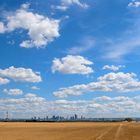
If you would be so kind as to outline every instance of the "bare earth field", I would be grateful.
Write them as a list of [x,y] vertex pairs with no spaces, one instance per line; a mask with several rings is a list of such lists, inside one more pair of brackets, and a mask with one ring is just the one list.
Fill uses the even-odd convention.
[[73,123],[11,123],[7,122],[9,123],[0,123],[0,140],[140,140],[140,124],[138,123],[89,123],[77,123],[79,122]]

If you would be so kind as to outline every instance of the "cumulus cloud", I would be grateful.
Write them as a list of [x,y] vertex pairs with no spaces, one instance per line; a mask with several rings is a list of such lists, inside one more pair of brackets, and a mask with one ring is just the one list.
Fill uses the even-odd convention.
[[36,95],[32,93],[29,93],[20,98],[14,98],[0,99],[0,114],[5,114],[5,110],[9,110],[9,116],[12,116],[12,118],[30,118],[34,116],[39,117],[51,116],[55,114],[56,115],[61,115],[66,117],[74,114],[78,114],[78,116],[93,117],[120,117],[133,116],[140,115],[139,111],[140,107],[140,103],[139,102],[140,96],[132,97],[121,96],[115,97],[104,96],[93,98],[95,99],[87,100],[47,100],[44,98]]
[[45,102],[45,98],[41,97],[39,97],[36,95],[32,93],[29,93],[25,95],[25,100],[29,102],[33,102],[37,104],[39,104],[43,103],[44,100]]
[[5,32],[5,28],[4,23],[0,22],[0,33],[4,33]]
[[36,47],[38,48],[43,47],[47,47],[45,46],[49,44],[48,43],[52,42],[55,38],[59,37],[59,25],[60,21],[59,20],[51,19],[42,15],[40,15],[36,13],[31,12],[28,10],[29,6],[29,4],[23,4],[20,9],[17,10],[14,14],[7,16],[7,23],[4,27],[4,23],[0,22],[0,33],[9,32],[11,32],[17,29],[23,29],[28,31],[29,38],[28,40],[24,40],[20,45],[21,47],[28,48]]
[[140,7],[140,1],[138,1],[132,0],[128,5],[128,7]]
[[135,79],[136,75],[137,74],[131,73],[126,73],[120,72],[116,73],[110,72],[112,73],[105,74],[104,76],[100,76],[98,79],[98,81],[104,81],[108,82],[112,81],[116,82],[120,82],[123,83],[121,82],[137,81],[136,77]]
[[20,89],[5,89],[2,91],[8,95],[15,96],[24,94],[22,93],[24,92]]
[[2,77],[6,77],[11,79],[15,81],[28,82],[34,83],[39,82],[43,81],[41,79],[41,78],[40,74],[38,72],[34,72],[32,69],[28,68],[28,69],[20,67],[18,68],[16,68],[12,66],[6,69],[0,69],[0,76]]
[[34,114],[41,112],[42,112],[42,108],[46,107],[45,104],[46,99],[45,99],[42,97],[40,97],[32,93],[27,93],[29,94],[25,94],[23,97],[19,98],[14,98],[0,99],[0,114],[2,111],[4,115],[6,109],[7,110],[9,111],[9,117],[12,113],[12,119],[13,117],[18,118],[26,118],[24,117],[30,118],[34,116]]
[[117,65],[119,66],[111,65],[105,65],[105,67],[104,65],[102,69],[104,70],[108,70],[117,71],[121,69],[119,68],[124,68],[126,66],[122,65]]
[[128,92],[139,91],[140,89],[140,81],[136,78],[136,74],[132,73],[127,73],[119,72],[117,73],[110,73],[106,74],[103,76],[98,77],[96,82],[92,82],[87,84],[76,85],[66,88],[61,88],[53,93],[55,97],[63,98],[71,96],[77,96],[85,93],[101,91],[104,92]]
[[52,7],[54,8],[62,11],[66,11],[71,5],[76,5],[81,7],[82,8],[86,9],[90,6],[88,4],[80,2],[80,0],[61,0],[61,5],[55,6]]
[[88,67],[94,63],[85,58],[81,56],[77,56],[67,55],[67,56],[60,59],[59,58],[55,58],[53,61],[52,70],[53,73],[57,71],[64,74],[79,74],[86,75],[91,73],[95,71],[90,67]]
[[0,76],[0,85],[7,84],[11,81],[5,78],[1,78]]

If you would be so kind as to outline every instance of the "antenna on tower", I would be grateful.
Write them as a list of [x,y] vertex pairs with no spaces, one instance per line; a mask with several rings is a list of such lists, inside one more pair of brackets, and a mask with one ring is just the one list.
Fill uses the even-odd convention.
[[7,110],[6,115],[6,121],[10,120],[9,119],[9,114]]

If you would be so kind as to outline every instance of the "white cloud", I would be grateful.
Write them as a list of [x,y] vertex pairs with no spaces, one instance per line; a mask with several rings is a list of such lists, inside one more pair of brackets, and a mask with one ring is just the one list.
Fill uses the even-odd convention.
[[122,65],[117,65],[119,66],[111,65],[106,65],[101,69],[105,70],[109,70],[116,71],[120,70],[120,68],[124,68],[126,66]]
[[[0,32],[3,33],[4,31],[7,32],[11,32],[17,29],[24,29],[28,31],[29,39],[24,41],[20,44],[21,47],[28,48],[36,47],[38,48],[43,47],[47,47],[45,46],[49,44],[48,43],[52,42],[55,38],[59,37],[59,25],[60,21],[58,20],[51,19],[42,15],[40,15],[36,13],[31,12],[28,10],[29,4],[23,4],[20,9],[19,9],[12,15],[7,16],[7,26],[6,24],[4,28],[2,21],[0,24]],[[4,29],[5,28],[7,29]]]
[[25,9],[29,9],[30,5],[30,3],[25,3],[21,5],[21,8]]
[[89,5],[85,3],[81,3],[80,0],[61,0],[61,5],[51,7],[53,8],[64,11],[66,11],[70,6],[75,5],[80,6],[82,8],[86,9],[90,6]]
[[95,101],[100,102],[110,101],[111,99],[111,97],[106,96],[103,96],[95,98]]
[[[31,93],[27,93],[29,94],[24,95],[24,97],[20,98],[14,98],[0,99],[0,114],[1,112],[5,113],[5,110],[8,110],[9,112],[9,118],[12,113],[12,119],[13,117],[16,118],[22,118],[26,117],[29,118],[33,117],[36,112],[39,116],[38,112],[39,114],[39,112],[44,115],[45,113],[46,112],[41,113],[43,108],[44,110],[46,106],[46,99],[43,98]],[[5,116],[4,117],[5,119]]]
[[94,63],[85,58],[81,56],[77,56],[67,55],[67,56],[60,59],[59,58],[55,58],[53,61],[52,70],[52,72],[56,72],[56,71],[66,74],[79,74],[86,75],[92,73],[94,70],[90,67],[87,65],[91,65]]
[[0,99],[0,111],[1,117],[6,117],[2,115],[5,114],[5,110],[8,110],[9,114],[9,117],[14,118],[30,118],[34,116],[39,117],[51,116],[55,114],[55,115],[59,115],[67,117],[76,114],[80,117],[81,115],[87,117],[126,117],[131,116],[131,117],[135,116],[135,117],[140,115],[139,108],[140,110],[140,104],[139,102],[140,96],[132,97],[121,96],[117,97],[111,97],[105,96],[97,97],[93,99],[89,100],[56,100],[50,101],[52,100],[47,100],[44,98],[31,93],[29,93],[20,98],[14,98]]
[[88,8],[88,5],[85,3],[81,3],[80,0],[61,0],[62,5],[69,6],[73,4],[75,4],[83,8]]
[[25,95],[25,100],[29,102],[33,102],[37,104],[40,104],[44,102],[46,100],[44,98],[40,97],[37,96],[37,95],[30,93],[29,93]]
[[105,76],[100,76],[97,80],[97,82],[93,82],[86,84],[76,85],[66,88],[61,88],[57,91],[53,93],[56,97],[63,98],[71,96],[77,96],[85,93],[101,91],[102,92],[127,92],[140,91],[140,81],[136,78],[136,74],[132,73],[127,73],[120,72],[116,73],[110,73],[103,75]]
[[112,81],[116,82],[120,82],[123,83],[121,82],[137,81],[137,79],[135,79],[136,75],[137,74],[131,73],[126,73],[120,72],[116,73],[110,72],[112,73],[105,74],[104,76],[100,76],[98,79],[98,81],[104,81],[108,82]]
[[52,5],[51,8],[53,9],[57,9],[63,11],[65,11],[69,8],[67,6],[63,5],[58,5],[56,6]]
[[0,33],[4,33],[5,32],[5,28],[4,23],[0,22]]
[[128,7],[140,7],[140,1],[138,1],[132,0],[128,5]]
[[7,84],[11,81],[5,78],[1,78],[0,76],[0,85]]
[[136,48],[137,50],[137,48],[140,44],[140,37],[136,35],[138,34],[136,32],[134,36],[134,34],[130,34],[132,35],[131,39],[129,36],[127,39],[127,37],[122,40],[121,40],[117,42],[115,43],[117,44],[112,45],[108,48],[106,49],[106,53],[103,57],[104,60],[106,58],[112,60],[119,61],[121,60],[122,62],[123,57],[131,53],[131,54],[133,53]]
[[35,87],[37,86],[32,86],[31,89],[34,90],[39,90],[41,88]]
[[2,77],[6,77],[11,79],[15,81],[28,82],[36,83],[37,82],[41,82],[41,77],[39,73],[35,72],[31,69],[28,68],[28,69],[20,67],[21,68],[16,68],[12,66],[6,69],[0,69],[0,76]]
[[2,91],[8,95],[15,96],[24,94],[22,93],[24,92],[20,89],[5,89]]

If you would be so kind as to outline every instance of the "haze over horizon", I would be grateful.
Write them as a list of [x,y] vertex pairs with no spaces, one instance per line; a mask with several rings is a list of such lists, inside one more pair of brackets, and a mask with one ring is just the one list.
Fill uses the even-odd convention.
[[68,116],[75,114],[87,117],[140,117],[140,65],[140,26],[140,0],[65,0],[40,0],[1,0],[0,3],[0,118],[5,118],[7,110],[10,118],[30,118],[34,116],[42,117],[55,115]]

